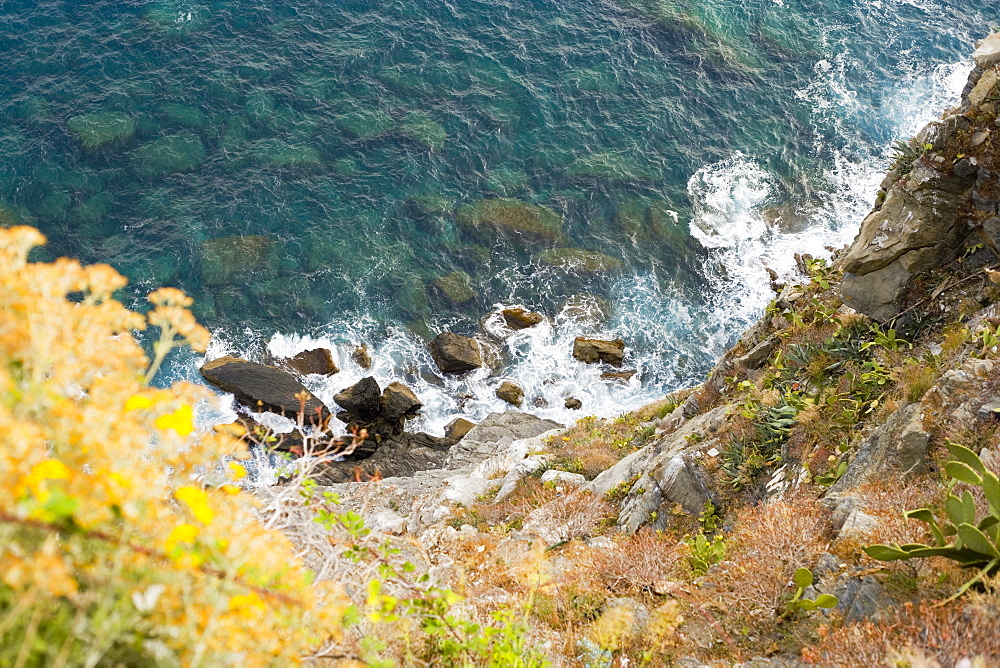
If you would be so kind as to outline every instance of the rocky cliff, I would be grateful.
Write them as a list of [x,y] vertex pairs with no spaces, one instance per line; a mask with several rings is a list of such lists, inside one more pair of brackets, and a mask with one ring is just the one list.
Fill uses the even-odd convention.
[[[492,416],[451,447],[441,466],[409,476],[333,485],[323,488],[416,562],[431,579],[464,592],[469,605],[486,610],[512,605],[532,620],[533,641],[558,665],[626,666],[626,659],[657,665],[798,664],[991,665],[1000,663],[1000,643],[993,629],[1000,598],[991,585],[958,601],[929,606],[952,595],[970,575],[946,559],[888,562],[875,560],[862,548],[879,543],[911,544],[929,540],[926,523],[902,517],[907,509],[955,504],[945,498],[956,484],[944,472],[950,444],[962,443],[990,469],[1000,464],[1000,289],[994,268],[1000,259],[1000,89],[1000,34],[981,42],[961,104],[898,148],[898,155],[854,243],[832,263],[802,257],[803,282],[783,288],[762,318],[721,361],[705,383],[613,421],[587,418],[565,428],[516,411]],[[987,502],[971,493],[960,498],[970,523],[982,518]],[[320,545],[315,524],[296,537],[303,545]]]

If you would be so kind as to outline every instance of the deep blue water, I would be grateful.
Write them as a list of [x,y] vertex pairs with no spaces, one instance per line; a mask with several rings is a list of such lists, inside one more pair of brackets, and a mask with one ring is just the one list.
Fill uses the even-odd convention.
[[[556,408],[570,391],[589,398],[591,412],[612,413],[699,377],[769,299],[764,265],[790,271],[792,253],[847,243],[870,202],[892,140],[912,133],[960,91],[973,43],[998,22],[996,4],[980,0],[799,0],[271,1],[230,0],[213,2],[0,2],[0,216],[37,225],[51,240],[47,253],[111,263],[134,283],[121,297],[135,305],[155,285],[178,285],[197,298],[197,315],[219,335],[216,351],[292,350],[320,341],[344,347],[365,341],[378,353],[380,378],[402,377],[435,394],[418,336],[446,327],[470,333],[497,304],[526,306],[559,317],[558,326],[510,341],[504,371]],[[558,240],[528,239],[462,224],[462,207],[499,196],[544,206],[565,218]],[[568,359],[567,344],[580,331],[623,336],[639,375],[630,385],[587,390],[589,370]],[[621,268],[595,273],[544,264],[552,247],[582,248],[621,260]],[[479,415],[497,404],[485,379],[445,388],[471,395],[463,404],[435,395],[438,413]],[[560,311],[568,297],[593,294],[610,315],[595,327]],[[476,296],[457,305],[433,285],[438,276],[464,271]],[[110,123],[114,139],[84,147],[100,123]],[[359,371],[343,358],[342,386]],[[233,246],[245,249],[219,263]]]

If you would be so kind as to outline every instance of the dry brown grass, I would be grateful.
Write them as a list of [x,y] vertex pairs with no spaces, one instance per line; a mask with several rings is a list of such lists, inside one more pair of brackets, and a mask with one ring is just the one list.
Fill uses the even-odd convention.
[[825,513],[812,498],[801,497],[785,500],[774,500],[752,508],[738,510],[734,530],[727,538],[727,558],[709,571],[695,597],[704,606],[714,612],[722,625],[735,635],[748,624],[757,636],[765,636],[775,631],[779,624],[778,616],[784,609],[785,600],[793,593],[789,585],[796,569],[802,567],[811,568],[828,545]]
[[595,565],[607,589],[617,595],[634,595],[668,591],[675,581],[688,579],[692,576],[687,561],[688,547],[683,541],[645,529],[636,534],[617,541],[617,550],[601,554]]
[[583,418],[561,437],[552,439],[549,446],[555,458],[550,468],[581,474],[588,479],[592,479],[631,453],[647,444],[655,431],[655,423],[641,420],[633,414],[612,419]]
[[801,658],[807,664],[831,666],[878,666],[889,665],[903,667],[955,666],[959,660],[981,658],[987,666],[1000,665],[1000,636],[995,629],[1000,598],[993,592],[972,597],[969,601],[957,601],[941,608],[925,603],[915,605],[907,603],[891,611],[888,619],[877,623],[867,622],[841,627],[825,632],[817,644],[803,648]]

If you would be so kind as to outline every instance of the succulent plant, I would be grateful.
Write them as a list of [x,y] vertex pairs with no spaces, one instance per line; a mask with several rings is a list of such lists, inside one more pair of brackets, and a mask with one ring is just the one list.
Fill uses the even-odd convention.
[[[927,508],[905,511],[904,516],[927,523],[934,538],[934,544],[874,545],[865,548],[865,552],[873,558],[882,561],[905,560],[915,558],[938,556],[954,560],[964,567],[980,569],[976,575],[962,586],[948,601],[954,600],[983,578],[1000,570],[1000,479],[996,473],[987,469],[978,455],[964,446],[948,441],[947,446],[953,458],[945,464],[945,470],[952,479],[949,485],[949,494],[944,504],[945,516],[938,520],[933,512]],[[976,519],[980,511],[970,490],[966,489],[959,498],[953,491],[958,482],[981,488],[988,505],[986,515],[978,523]]]

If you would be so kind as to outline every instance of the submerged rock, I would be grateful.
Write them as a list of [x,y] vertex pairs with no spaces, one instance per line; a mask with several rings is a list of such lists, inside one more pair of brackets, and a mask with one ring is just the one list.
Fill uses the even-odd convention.
[[481,350],[477,341],[473,338],[461,336],[450,332],[442,332],[430,343],[430,351],[439,369],[446,374],[460,373],[480,368],[483,364]]
[[537,259],[542,265],[561,267],[571,271],[590,273],[603,273],[621,268],[622,264],[621,260],[602,253],[576,248],[555,248],[545,250],[538,254]]
[[97,151],[124,145],[135,136],[137,128],[137,122],[135,118],[126,114],[115,112],[101,112],[77,116],[69,119],[67,125],[70,132],[83,148],[88,151]]
[[155,178],[178,172],[187,171],[197,168],[207,159],[207,152],[199,137],[193,133],[188,131],[169,136],[141,145],[133,151],[132,167],[136,174],[145,178]]
[[304,410],[307,423],[318,417],[324,422],[330,415],[328,408],[318,399],[292,374],[274,367],[227,356],[206,363],[200,370],[203,377],[210,383],[234,396],[240,403],[254,411],[265,410],[292,417]]
[[482,199],[472,204],[461,207],[456,218],[460,223],[474,227],[485,225],[492,225],[503,231],[534,238],[557,240],[562,234],[563,216],[546,207],[511,198]]
[[201,243],[198,250],[198,256],[203,283],[207,285],[225,285],[248,282],[255,274],[269,274],[274,242],[269,236],[234,236],[208,240]]
[[513,382],[508,381],[504,381],[496,391],[496,396],[502,400],[517,407],[521,406],[524,396],[524,390]]
[[637,372],[636,370],[626,370],[628,371],[614,372],[605,372],[600,375],[601,380],[607,380],[616,381],[627,384]]
[[519,330],[532,327],[544,321],[544,317],[541,313],[530,312],[520,308],[511,308],[502,310],[502,314],[508,327],[515,330]]
[[466,272],[458,270],[440,277],[434,282],[435,287],[451,301],[457,304],[462,304],[470,301],[476,298],[478,293],[471,286],[472,279]]
[[621,366],[624,356],[624,341],[618,339],[611,341],[578,337],[574,340],[573,357],[588,364],[599,362],[605,362],[614,366]]
[[342,131],[355,138],[364,140],[376,138],[388,132],[394,125],[393,118],[382,110],[373,109],[371,110],[362,110],[343,114],[336,119],[336,124]]
[[399,132],[404,136],[424,146],[433,151],[440,151],[445,147],[448,137],[446,129],[439,123],[428,115],[421,112],[410,112],[400,125]]

